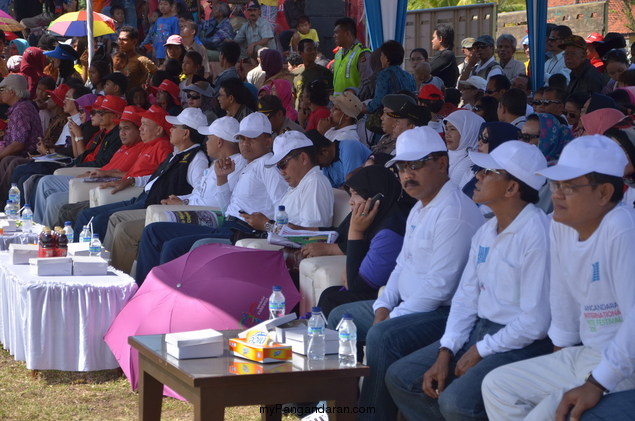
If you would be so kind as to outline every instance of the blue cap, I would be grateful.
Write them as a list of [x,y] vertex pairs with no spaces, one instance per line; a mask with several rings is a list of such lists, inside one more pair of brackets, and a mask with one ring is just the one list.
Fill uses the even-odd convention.
[[45,55],[52,58],[57,58],[61,60],[76,60],[80,57],[75,50],[71,46],[63,44],[58,44],[54,50],[44,52],[44,56]]

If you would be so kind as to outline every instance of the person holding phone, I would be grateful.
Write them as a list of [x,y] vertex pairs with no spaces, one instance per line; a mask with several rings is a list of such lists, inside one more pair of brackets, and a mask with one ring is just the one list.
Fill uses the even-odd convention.
[[396,176],[391,170],[379,165],[373,165],[362,168],[351,176],[346,185],[351,192],[350,204],[352,209],[348,234],[346,271],[344,275],[345,285],[329,287],[322,292],[318,304],[327,318],[331,310],[342,304],[358,301],[376,299],[379,288],[386,284],[390,275],[396,264],[396,259],[402,247],[407,215],[415,200],[404,200],[402,188]]

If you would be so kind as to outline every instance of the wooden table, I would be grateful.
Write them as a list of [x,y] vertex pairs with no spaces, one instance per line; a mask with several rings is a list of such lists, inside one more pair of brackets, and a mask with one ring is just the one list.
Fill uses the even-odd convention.
[[[195,421],[210,420],[224,420],[224,407],[260,404],[263,420],[280,420],[282,415],[280,404],[292,402],[312,402],[327,400],[334,413],[328,414],[331,420],[336,416],[338,420],[353,420],[357,417],[353,410],[357,404],[359,377],[370,374],[370,368],[359,364],[352,368],[340,368],[336,355],[328,355],[324,361],[309,361],[306,357],[293,353],[293,361],[271,364],[261,364],[230,355],[226,341],[224,355],[216,358],[179,360],[167,354],[163,335],[130,336],[128,343],[139,352],[139,419],[145,421],[160,420],[164,384],[194,404]],[[226,338],[235,337],[238,331],[223,332]],[[334,412],[348,412],[343,415]]]

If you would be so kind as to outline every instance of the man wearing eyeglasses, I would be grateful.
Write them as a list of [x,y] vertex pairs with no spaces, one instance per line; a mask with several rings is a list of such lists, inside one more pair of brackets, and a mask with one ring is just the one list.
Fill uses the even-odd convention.
[[567,87],[567,96],[575,92],[581,92],[589,95],[593,93],[599,93],[603,88],[606,83],[606,76],[600,73],[590,62],[586,56],[586,51],[587,45],[583,37],[577,36],[571,36],[560,43],[559,48],[563,49],[565,65],[571,70],[570,81]]
[[545,75],[545,86],[551,76],[558,73],[563,74],[567,79],[567,83],[569,80],[571,71],[565,66],[564,59],[564,52],[560,45],[562,41],[572,35],[571,29],[565,25],[557,25],[548,35],[546,46],[547,53],[552,55],[545,63],[544,67]]
[[445,143],[432,128],[424,126],[405,131],[397,138],[396,155],[386,166],[396,164],[404,191],[418,201],[411,210],[407,220],[404,242],[395,267],[387,283],[384,293],[375,301],[362,301],[337,307],[329,314],[329,327],[335,327],[344,313],[352,313],[357,327],[358,341],[366,343],[367,362],[371,369],[371,375],[364,378],[359,406],[375,406],[375,414],[365,414],[361,419],[395,420],[397,409],[389,394],[384,382],[384,375],[391,363],[439,339],[442,335],[449,310],[449,305],[468,257],[470,240],[484,220],[476,205],[448,177],[449,160]]
[[287,117],[285,109],[281,101],[277,96],[271,95],[264,95],[258,99],[258,111],[266,115],[271,123],[274,141],[277,136],[288,131],[292,131],[304,132],[304,129],[299,125]]
[[632,278],[635,271],[635,261],[632,257],[632,245],[635,241],[635,210],[621,203],[624,185],[622,177],[628,161],[624,152],[618,144],[605,136],[595,135],[577,138],[565,146],[557,164],[537,172],[549,179],[554,209],[550,232],[551,274],[550,306],[552,319],[548,334],[554,345],[554,353],[497,368],[484,378],[482,389],[487,414],[492,421],[567,419],[577,420],[588,411],[592,412],[589,419],[632,419],[632,413],[614,408],[615,417],[605,417],[602,410],[605,394],[635,389],[635,284]]
[[519,141],[509,141],[500,145],[490,154],[470,152],[470,158],[478,166],[485,169],[478,172],[473,200],[492,209],[495,216],[482,226],[473,237],[468,261],[453,299],[445,331],[441,339],[393,363],[386,374],[386,382],[392,397],[406,419],[423,419],[427,420],[486,419],[480,387],[484,376],[490,371],[499,366],[545,354],[551,351],[553,344],[546,338],[550,320],[548,307],[549,287],[549,220],[543,211],[535,205],[539,199],[538,191],[545,182],[545,177],[535,175],[535,171],[545,167],[548,163],[538,148]]
[[473,44],[473,48],[478,61],[475,66],[470,62],[468,62],[460,79],[465,81],[470,75],[481,77],[486,80],[495,75],[503,75],[503,70],[499,63],[495,61],[494,57],[495,45],[494,39],[489,35],[480,35]]

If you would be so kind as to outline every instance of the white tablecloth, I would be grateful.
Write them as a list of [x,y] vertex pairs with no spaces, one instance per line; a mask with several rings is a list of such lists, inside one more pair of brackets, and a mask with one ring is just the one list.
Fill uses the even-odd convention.
[[8,252],[0,252],[0,342],[18,361],[25,361],[28,369],[53,369],[67,371],[90,371],[117,368],[118,364],[103,338],[112,321],[138,288],[130,276],[109,267],[109,276],[37,276],[30,273],[28,265],[10,265]]

